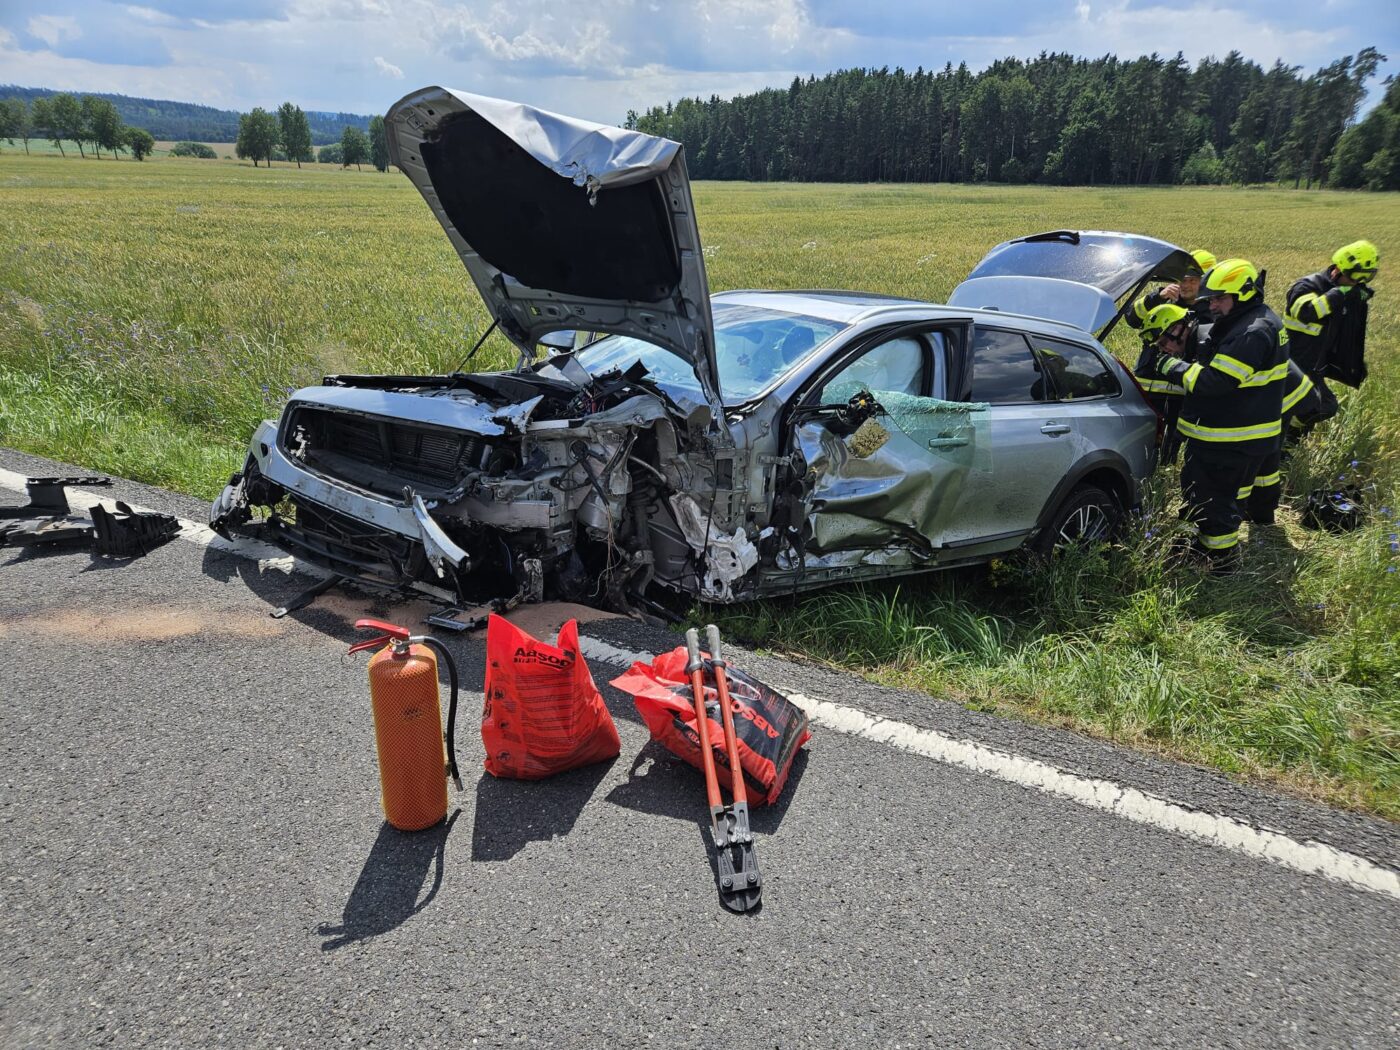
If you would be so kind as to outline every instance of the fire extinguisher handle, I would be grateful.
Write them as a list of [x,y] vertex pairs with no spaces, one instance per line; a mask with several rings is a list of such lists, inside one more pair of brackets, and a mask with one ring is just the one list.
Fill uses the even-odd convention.
[[347,652],[353,654],[368,650],[376,650],[393,641],[407,642],[411,633],[405,628],[374,619],[366,618],[355,621],[356,630],[371,630],[383,632],[379,637],[354,643]]
[[380,620],[369,618],[363,618],[356,621],[355,628],[359,631],[373,630],[402,641],[408,641],[411,632],[406,628]]

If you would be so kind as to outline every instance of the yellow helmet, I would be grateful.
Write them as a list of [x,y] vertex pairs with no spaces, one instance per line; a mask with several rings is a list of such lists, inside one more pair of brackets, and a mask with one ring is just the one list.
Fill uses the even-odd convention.
[[1140,335],[1143,342],[1148,344],[1155,343],[1168,330],[1180,321],[1188,317],[1190,312],[1186,308],[1174,303],[1164,303],[1153,308],[1144,317]]
[[1203,276],[1197,295],[1197,300],[1206,300],[1222,295],[1233,295],[1238,301],[1243,302],[1253,298],[1257,294],[1259,274],[1254,265],[1245,259],[1236,258],[1217,263]]
[[1204,249],[1197,249],[1189,252],[1199,268],[1201,273],[1204,274],[1216,265],[1217,261],[1216,256],[1210,252]]
[[1368,284],[1376,275],[1378,268],[1378,250],[1372,242],[1362,239],[1338,249],[1332,257],[1332,263],[1340,272],[1358,284]]

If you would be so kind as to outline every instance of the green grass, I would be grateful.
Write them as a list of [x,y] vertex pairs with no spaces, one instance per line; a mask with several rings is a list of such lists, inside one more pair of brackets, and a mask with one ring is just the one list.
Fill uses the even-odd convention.
[[[720,612],[728,628],[761,647],[800,654],[982,709],[1066,725],[1400,820],[1400,570],[1395,509],[1400,509],[1400,315],[1384,265],[1367,348],[1373,376],[1291,464],[1288,499],[1341,477],[1366,488],[1372,515],[1363,531],[1339,537],[1303,531],[1289,509],[1278,536],[1247,536],[1247,573],[1219,581],[1165,563],[1173,527],[1174,473],[1156,478],[1150,513],[1125,544],[1034,569],[1013,558],[988,570],[947,574],[897,586],[847,588]],[[210,497],[237,466],[255,422],[277,412],[288,390],[333,370],[447,370],[486,325],[485,313],[439,226],[401,175],[153,159],[138,165],[5,154],[0,170],[0,443]],[[695,190],[712,287],[838,287],[942,298],[993,243],[1030,231],[1058,227],[1129,229],[1252,259],[1273,273],[1271,302],[1279,302],[1288,279],[1321,267],[1334,245],[1367,235],[1389,260],[1400,248],[1400,209],[1393,195],[1211,189],[1154,190],[700,184]],[[514,353],[494,336],[480,357],[486,366],[508,365]]]

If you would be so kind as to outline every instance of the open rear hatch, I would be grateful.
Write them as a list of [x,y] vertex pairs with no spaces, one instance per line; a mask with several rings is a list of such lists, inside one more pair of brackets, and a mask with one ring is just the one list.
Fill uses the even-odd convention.
[[547,333],[571,329],[632,335],[676,353],[692,367],[716,420],[722,420],[708,288],[683,150],[675,141],[566,117],[520,104],[429,86],[405,97],[388,110],[386,131],[390,160],[410,178],[440,221],[500,329],[529,358]]
[[949,305],[998,310],[1062,321],[1105,339],[1125,307],[1152,280],[1175,281],[1198,268],[1188,251],[1156,238],[1118,232],[1056,230],[1007,241],[992,249],[948,298]]

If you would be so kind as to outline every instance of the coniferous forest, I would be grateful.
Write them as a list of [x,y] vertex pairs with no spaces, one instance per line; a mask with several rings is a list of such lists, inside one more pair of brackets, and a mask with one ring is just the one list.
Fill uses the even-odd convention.
[[690,98],[629,115],[626,125],[683,142],[692,176],[699,179],[1085,184],[1260,183],[1400,190],[1400,82],[1388,79],[1384,98],[1359,124],[1353,121],[1384,56],[1370,47],[1309,74],[1278,61],[1268,70],[1234,52],[1191,65],[1182,57],[1084,58],[1047,52],[1032,60],[1003,59],[978,74],[950,63],[941,70],[850,69],[727,100]]

